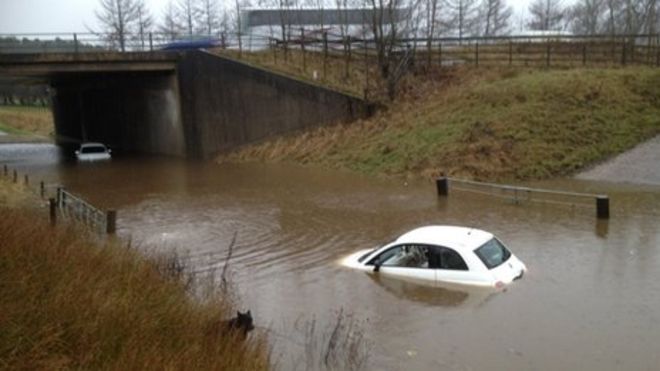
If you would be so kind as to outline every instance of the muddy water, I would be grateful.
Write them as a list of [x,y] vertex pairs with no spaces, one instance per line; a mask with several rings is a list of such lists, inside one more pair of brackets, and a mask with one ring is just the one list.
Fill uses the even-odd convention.
[[[446,200],[436,198],[433,184],[380,180],[341,173],[287,166],[202,164],[170,159],[148,158],[116,159],[106,164],[76,164],[60,160],[55,149],[46,145],[0,146],[0,159],[51,182],[60,182],[97,204],[119,209],[119,233],[140,243],[146,251],[152,246],[186,255],[197,272],[220,270],[234,232],[237,237],[231,269],[242,307],[251,309],[259,326],[270,328],[275,360],[282,369],[306,369],[301,323],[315,321],[318,329],[328,328],[340,310],[351,314],[360,325],[370,346],[369,369],[544,370],[574,369],[587,370],[651,370],[660,366],[660,186],[638,186],[563,180],[537,184],[545,187],[610,194],[612,220],[598,224],[592,208],[563,206],[517,205],[479,195],[455,192]],[[337,263],[338,258],[359,249],[376,246],[415,226],[432,223],[469,225],[495,232],[527,265],[530,273],[501,293],[478,290],[430,289],[348,270]]]

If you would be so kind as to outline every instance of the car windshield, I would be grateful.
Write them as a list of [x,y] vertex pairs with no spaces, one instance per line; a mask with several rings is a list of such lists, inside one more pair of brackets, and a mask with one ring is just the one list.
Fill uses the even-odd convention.
[[106,152],[106,148],[103,146],[85,146],[81,148],[81,153],[104,153]]
[[507,248],[499,241],[495,238],[493,238],[477,249],[476,248],[475,252],[488,269],[492,269],[500,265],[509,259],[511,254]]
[[363,262],[372,252],[373,254],[374,249],[372,249],[362,255],[358,260],[358,262]]

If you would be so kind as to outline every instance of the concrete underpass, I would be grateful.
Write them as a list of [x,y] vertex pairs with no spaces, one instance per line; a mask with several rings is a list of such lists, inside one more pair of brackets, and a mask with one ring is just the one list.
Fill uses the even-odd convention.
[[185,52],[53,54],[0,55],[0,76],[21,76],[42,79],[50,84],[53,114],[55,122],[56,142],[71,151],[83,141],[98,141],[109,145],[114,151],[159,154],[200,158],[206,158],[238,146],[296,130],[340,122],[347,122],[370,115],[374,108],[359,98],[334,91],[202,51]]

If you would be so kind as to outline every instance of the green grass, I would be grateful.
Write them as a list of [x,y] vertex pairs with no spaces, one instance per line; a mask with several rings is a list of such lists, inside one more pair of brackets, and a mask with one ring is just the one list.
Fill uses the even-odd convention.
[[29,134],[24,131],[16,128],[12,126],[8,125],[1,121],[0,122],[0,131],[1,131],[7,134],[20,135],[24,135]]
[[403,83],[401,97],[373,118],[349,125],[323,128],[245,148],[223,159],[246,161],[288,161],[349,169],[363,173],[416,177],[433,177],[442,172],[451,175],[485,180],[540,179],[571,174],[598,161],[602,161],[660,133],[660,70],[646,67],[554,70],[495,68],[463,68],[438,74],[410,77]]

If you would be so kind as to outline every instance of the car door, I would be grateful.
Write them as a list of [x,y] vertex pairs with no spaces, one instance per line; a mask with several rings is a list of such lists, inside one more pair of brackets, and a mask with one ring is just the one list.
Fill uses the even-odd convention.
[[429,246],[429,264],[436,272],[436,279],[439,283],[446,282],[468,284],[479,284],[480,279],[478,274],[470,271],[467,264],[458,252],[450,248],[442,246]]
[[385,275],[411,281],[424,281],[425,283],[434,284],[436,280],[436,274],[435,270],[429,267],[428,254],[428,247],[423,245],[407,244],[402,244],[393,246],[372,259],[371,264],[379,266],[378,273]]

